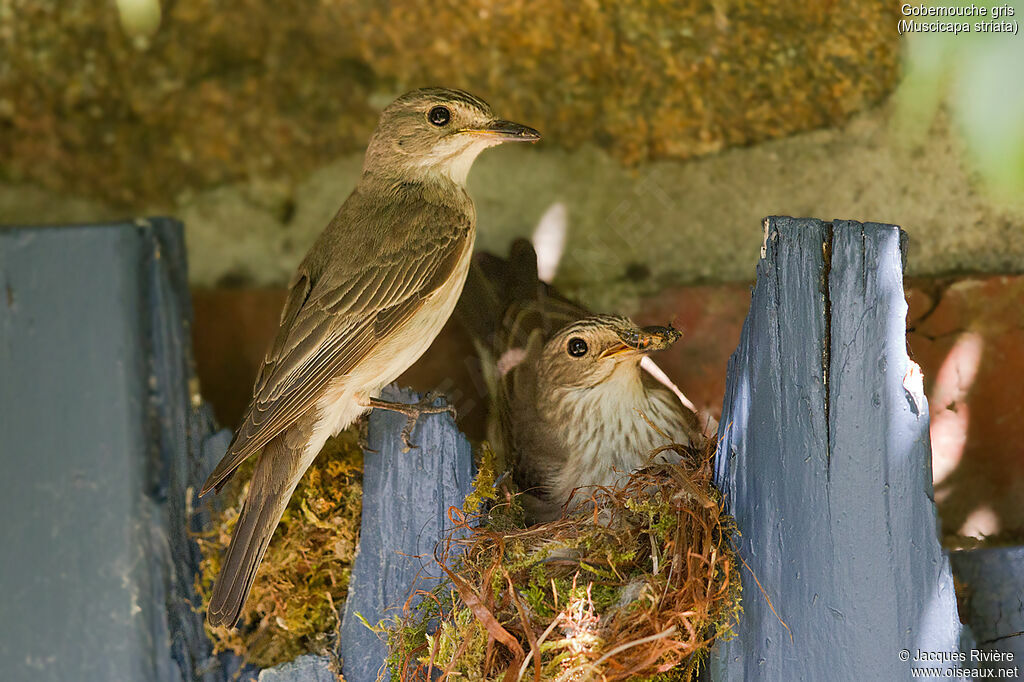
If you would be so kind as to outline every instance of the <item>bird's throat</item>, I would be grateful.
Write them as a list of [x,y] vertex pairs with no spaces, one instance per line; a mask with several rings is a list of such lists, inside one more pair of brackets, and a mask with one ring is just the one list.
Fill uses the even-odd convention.
[[612,372],[604,379],[591,386],[565,389],[559,392],[560,409],[555,410],[554,413],[585,415],[589,418],[598,418],[606,422],[620,422],[624,419],[630,419],[637,409],[642,409],[648,399],[647,392],[643,384],[641,372],[638,364],[627,361],[618,364]]

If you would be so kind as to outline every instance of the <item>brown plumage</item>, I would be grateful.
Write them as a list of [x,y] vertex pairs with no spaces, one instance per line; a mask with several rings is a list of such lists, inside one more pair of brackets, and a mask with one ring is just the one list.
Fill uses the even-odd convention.
[[564,298],[537,278],[536,257],[529,243],[521,239],[514,244],[508,261],[483,254],[475,259],[458,315],[470,330],[480,351],[492,400],[488,437],[522,489],[529,520],[544,521],[557,517],[573,490],[580,486],[613,485],[646,462],[650,451],[668,442],[695,443],[704,437],[695,415],[681,403],[674,393],[640,368],[644,354],[670,347],[682,334],[670,327],[639,327],[626,318],[614,315],[594,315]]
[[540,136],[532,129],[495,118],[484,101],[461,91],[431,88],[405,94],[385,109],[369,143],[360,182],[307,254],[293,278],[276,337],[256,380],[253,400],[228,451],[203,486],[202,494],[221,488],[244,459],[259,454],[248,493],[211,596],[207,617],[213,625],[233,625],[237,620],[267,546],[296,485],[329,436],[338,432],[373,407],[394,408],[378,400],[380,390],[418,359],[434,339],[453,309],[465,281],[475,236],[475,209],[464,188],[472,161],[484,149],[509,140],[534,141]]

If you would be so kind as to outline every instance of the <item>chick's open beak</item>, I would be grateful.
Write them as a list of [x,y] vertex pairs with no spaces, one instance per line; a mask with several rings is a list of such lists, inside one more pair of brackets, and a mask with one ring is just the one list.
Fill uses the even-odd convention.
[[620,334],[620,342],[601,353],[600,358],[635,356],[669,348],[682,336],[682,332],[671,327],[655,326],[650,326],[639,329],[634,329]]
[[484,136],[502,141],[534,142],[540,139],[540,133],[535,129],[516,123],[500,119],[491,121],[485,127],[464,130],[463,132],[475,135]]

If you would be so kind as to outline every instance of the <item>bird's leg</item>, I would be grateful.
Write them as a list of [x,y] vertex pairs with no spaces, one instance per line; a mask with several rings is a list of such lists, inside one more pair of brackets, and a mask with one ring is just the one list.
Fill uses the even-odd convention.
[[378,454],[378,451],[369,447],[369,419],[363,419],[359,420],[358,433],[358,445],[362,451],[372,454]]
[[392,411],[400,413],[407,417],[406,423],[401,433],[406,452],[413,448],[418,448],[410,439],[419,417],[424,414],[438,414],[448,412],[454,419],[457,415],[453,406],[447,404],[440,406],[433,405],[437,396],[432,392],[428,392],[423,398],[416,403],[409,404],[386,401],[376,398],[369,398],[369,407]]

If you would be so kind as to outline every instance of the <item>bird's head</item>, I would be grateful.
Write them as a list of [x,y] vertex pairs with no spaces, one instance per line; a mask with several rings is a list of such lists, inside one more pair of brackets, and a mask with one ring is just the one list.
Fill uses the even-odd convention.
[[653,326],[639,327],[627,318],[611,315],[597,315],[569,324],[550,338],[544,346],[540,359],[539,378],[550,386],[559,386],[567,388],[582,388],[593,387],[615,376],[627,379],[640,377],[640,361],[645,354],[668,348],[683,335],[672,327]]
[[457,184],[464,185],[471,165],[481,150],[506,142],[533,142],[540,139],[540,134],[534,129],[495,117],[486,102],[464,91],[440,88],[424,88],[402,95],[382,112],[378,125],[370,140],[362,173],[401,179],[417,179],[425,177],[447,177]]

